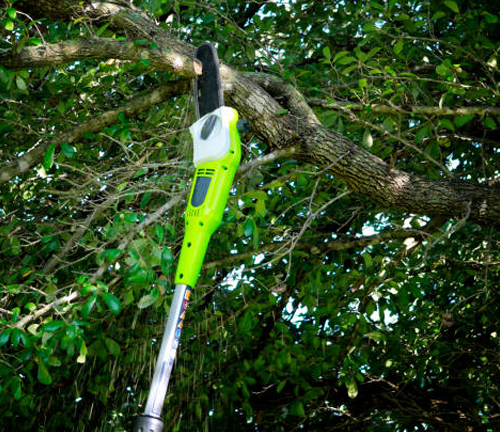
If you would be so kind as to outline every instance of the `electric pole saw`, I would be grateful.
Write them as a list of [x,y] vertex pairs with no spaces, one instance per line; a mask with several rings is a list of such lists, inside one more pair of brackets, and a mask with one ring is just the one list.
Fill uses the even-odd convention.
[[198,279],[211,236],[220,225],[234,177],[241,158],[241,145],[237,127],[238,117],[237,111],[224,105],[217,53],[213,45],[207,42],[197,48],[195,58],[202,63],[202,75],[195,79],[195,102],[197,121],[189,128],[193,138],[193,161],[196,169],[190,192],[185,218],[185,232],[175,277],[175,291],[161,345],[144,413],[137,420],[134,432],[162,432],[164,424],[160,414],[162,410],[190,295]]

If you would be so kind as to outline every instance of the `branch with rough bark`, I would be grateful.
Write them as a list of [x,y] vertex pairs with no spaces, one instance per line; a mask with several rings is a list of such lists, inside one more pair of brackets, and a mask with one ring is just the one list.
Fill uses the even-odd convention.
[[193,77],[201,73],[201,65],[193,59],[170,49],[166,46],[160,47],[147,41],[131,41],[97,37],[95,38],[71,40],[53,44],[43,44],[38,46],[24,47],[19,53],[11,50],[0,50],[0,65],[12,69],[20,69],[51,66],[66,64],[78,60],[86,60],[93,59],[101,61],[111,58],[132,61],[146,60],[150,62],[151,66],[156,69],[171,72],[184,77]]

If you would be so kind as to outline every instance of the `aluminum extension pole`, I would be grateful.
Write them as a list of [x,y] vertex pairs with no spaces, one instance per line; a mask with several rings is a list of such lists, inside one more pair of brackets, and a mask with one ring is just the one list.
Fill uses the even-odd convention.
[[161,418],[161,414],[173,365],[175,358],[178,345],[188,303],[191,293],[191,286],[177,283],[172,303],[155,369],[153,379],[149,393],[144,414],[138,417],[134,432],[162,432],[164,424]]

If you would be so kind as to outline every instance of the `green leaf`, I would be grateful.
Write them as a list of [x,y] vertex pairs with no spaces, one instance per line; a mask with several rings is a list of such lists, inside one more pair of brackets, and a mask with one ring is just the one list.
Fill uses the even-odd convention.
[[348,64],[356,61],[356,58],[351,56],[346,56],[348,57],[343,57],[339,60],[336,62],[340,65],[346,65]]
[[378,30],[374,23],[370,22],[369,22],[363,25],[363,31],[367,33],[373,32],[377,32]]
[[447,7],[451,9],[453,12],[458,13],[460,12],[458,6],[456,2],[451,0],[445,0],[444,3]]
[[404,41],[401,39],[400,38],[394,47],[394,52],[396,55],[400,54],[403,49],[404,45]]
[[325,46],[322,48],[322,52],[325,58],[329,61],[331,60],[331,51],[329,46]]
[[92,295],[83,306],[81,310],[81,314],[84,319],[86,319],[89,315],[93,308],[97,300],[97,294]]
[[130,283],[143,283],[147,281],[147,273],[145,269],[141,267],[139,267],[132,271],[130,272],[127,278],[127,282]]
[[439,121],[438,128],[445,128],[451,131],[455,131],[455,127],[451,121],[448,119],[444,118]]
[[482,14],[485,18],[486,22],[489,24],[494,24],[498,22],[498,17],[486,11],[483,11]]
[[174,260],[174,257],[169,247],[164,247],[162,250],[160,263],[162,272],[165,275],[171,274],[170,273],[172,269],[172,264]]
[[56,331],[65,325],[65,322],[60,320],[55,320],[41,326],[41,330],[44,332],[54,332]]
[[373,138],[371,133],[369,129],[367,127],[364,132],[362,142],[363,146],[367,149],[371,149],[373,145]]
[[81,340],[81,343],[79,351],[79,355],[77,359],[77,363],[81,363],[82,364],[86,362],[86,358],[87,354],[88,351],[86,346],[85,341]]
[[51,144],[50,144],[44,156],[42,164],[45,169],[48,170],[52,167],[54,158],[54,156],[56,145],[57,144],[53,143]]
[[148,168],[144,168],[142,169],[136,173],[134,174],[133,179],[139,178],[141,176],[148,173],[149,169]]
[[111,312],[116,315],[118,315],[121,311],[121,305],[119,299],[114,295],[113,294],[104,292],[101,296]]
[[15,19],[17,14],[17,10],[13,8],[9,8],[8,7],[7,12],[8,17],[12,19],[13,20]]
[[365,61],[367,61],[371,58],[382,49],[379,47],[374,47],[376,48],[372,48],[366,55]]
[[9,20],[5,20],[4,22],[4,26],[6,30],[11,31],[14,29],[14,25],[13,21]]
[[128,306],[129,305],[133,303],[135,299],[134,297],[133,290],[130,290],[125,293],[123,298],[124,304]]
[[290,414],[296,416],[301,417],[305,417],[305,412],[303,404],[299,401],[297,400],[291,405],[290,410]]
[[158,298],[149,294],[144,296],[139,300],[138,304],[138,308],[140,309],[144,309],[150,306],[156,302],[157,299]]
[[0,347],[6,344],[9,340],[12,330],[11,328],[8,328],[4,330],[0,334]]
[[350,52],[348,51],[341,51],[337,53],[333,59],[333,62],[338,62],[336,61],[343,57],[345,56]]
[[421,127],[416,134],[414,139],[415,143],[419,144],[420,143],[424,140],[424,138],[432,136],[432,133],[430,125],[426,125],[422,127]]
[[63,153],[68,159],[72,159],[74,156],[76,152],[73,146],[70,145],[66,143],[62,143],[61,145],[61,149]]
[[459,116],[455,117],[454,122],[456,126],[460,128],[461,127],[463,126],[475,117],[474,115],[462,115],[464,116]]
[[399,21],[406,21],[410,19],[409,15],[403,13],[394,17],[394,20]]
[[163,227],[159,225],[156,225],[155,228],[156,235],[158,239],[158,243],[162,244],[165,238],[165,231]]
[[444,64],[441,64],[436,67],[436,71],[439,75],[444,76],[448,75],[449,71],[450,71],[449,67]]
[[286,384],[287,380],[281,380],[276,389],[276,393],[278,393],[278,394],[282,391]]
[[483,122],[485,126],[492,130],[495,130],[497,127],[495,120],[491,117],[487,117],[483,119]]
[[146,207],[149,203],[151,199],[151,192],[145,192],[142,196],[140,204],[140,208],[142,208]]
[[371,255],[368,253],[366,252],[362,254],[362,255],[364,262],[366,268],[369,269],[373,267],[373,261]]
[[11,341],[14,347],[18,347],[21,342],[25,347],[30,347],[30,342],[28,337],[24,332],[23,330],[18,328],[14,328],[12,332],[11,339]]
[[358,393],[358,389],[356,381],[354,377],[351,377],[345,384],[346,386],[349,398],[353,399],[357,397]]
[[249,218],[248,217],[243,227],[243,232],[246,237],[251,236],[253,233],[255,224],[254,223],[253,219]]
[[366,337],[376,342],[386,341],[386,337],[382,332],[378,331],[373,331],[368,333],[367,332]]
[[121,351],[120,345],[115,341],[113,339],[109,338],[106,337],[105,340],[106,345],[109,351],[113,356],[117,357],[120,355]]
[[266,207],[265,200],[259,198],[255,204],[255,213],[260,216],[264,217],[266,214]]
[[56,367],[60,367],[62,364],[61,360],[58,358],[54,356],[50,356],[48,360],[48,364],[51,366]]
[[254,226],[253,235],[253,246],[254,250],[258,250],[260,243],[260,239],[258,227]]
[[50,385],[52,383],[52,379],[44,363],[40,360],[38,363],[38,373],[37,377],[39,382],[46,385]]
[[431,19],[433,20],[437,20],[446,16],[446,13],[442,11],[438,11],[435,13],[434,14]]
[[107,249],[109,250],[105,250],[103,254],[103,258],[107,260],[109,262],[113,262],[122,252],[122,250],[120,249]]
[[14,237],[11,241],[11,251],[12,255],[16,256],[20,254],[21,253],[20,242],[18,238]]
[[18,75],[16,77],[16,84],[19,89],[23,91],[26,91],[28,88],[26,83],[22,77]]

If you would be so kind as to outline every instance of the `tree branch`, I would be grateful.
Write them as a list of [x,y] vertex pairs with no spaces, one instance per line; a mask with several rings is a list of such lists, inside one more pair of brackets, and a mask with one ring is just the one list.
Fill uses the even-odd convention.
[[320,122],[307,102],[302,94],[298,92],[296,88],[274,75],[261,73],[251,73],[246,75],[248,76],[262,87],[281,104],[293,114],[300,117],[306,118],[309,123],[314,124],[320,124]]
[[[355,248],[361,248],[379,244],[383,242],[399,239],[405,239],[411,237],[415,237],[420,238],[426,235],[425,231],[413,229],[395,229],[397,230],[388,231],[373,235],[356,238],[347,238],[337,239],[321,245],[312,244],[306,241],[298,242],[295,246],[300,249],[306,249],[310,251],[317,249],[318,252],[340,251]],[[281,242],[265,245],[257,250],[251,250],[239,254],[231,255],[221,259],[212,261],[204,265],[204,268],[209,269],[235,262],[241,262],[247,259],[263,253],[267,253],[276,251],[285,247],[287,243]]]
[[142,95],[132,99],[120,107],[108,111],[94,118],[56,136],[39,142],[25,154],[14,161],[0,167],[0,184],[7,182],[16,176],[22,174],[41,161],[50,144],[72,143],[82,138],[85,132],[100,132],[104,127],[117,123],[119,114],[122,113],[127,117],[132,117],[171,97],[186,93],[190,90],[190,81],[186,80],[179,80],[159,87]]
[[439,117],[444,116],[471,115],[475,115],[482,116],[487,115],[500,116],[500,107],[459,107],[451,108],[447,107],[419,106],[401,106],[378,104],[367,104],[353,103],[341,101],[326,101],[316,98],[307,98],[309,105],[333,110],[344,109],[357,110],[366,110],[369,106],[370,112],[378,114],[419,114]]
[[135,61],[143,59],[148,60],[155,69],[172,72],[183,77],[193,77],[201,73],[201,66],[193,58],[189,58],[171,49],[164,45],[160,48],[152,48],[150,43],[139,43],[131,41],[96,37],[97,38],[70,40],[58,43],[26,47],[17,53],[11,50],[0,50],[0,65],[12,69],[20,69],[58,65],[72,62],[76,60],[83,60],[90,59],[103,60],[111,58]]

